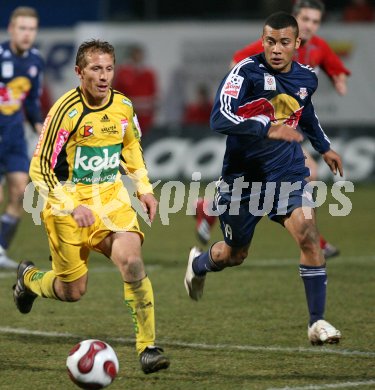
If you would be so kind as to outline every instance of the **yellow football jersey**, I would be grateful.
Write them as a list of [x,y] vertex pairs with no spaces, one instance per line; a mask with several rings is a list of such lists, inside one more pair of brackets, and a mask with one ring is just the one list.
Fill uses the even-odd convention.
[[51,205],[64,212],[70,212],[84,200],[92,198],[96,194],[105,192],[121,181],[120,167],[131,177],[139,194],[152,193],[152,187],[148,178],[140,143],[141,132],[131,101],[121,93],[111,89],[106,103],[100,107],[90,107],[79,87],[66,93],[54,104],[46,118],[30,167],[30,176],[35,185],[46,198]]

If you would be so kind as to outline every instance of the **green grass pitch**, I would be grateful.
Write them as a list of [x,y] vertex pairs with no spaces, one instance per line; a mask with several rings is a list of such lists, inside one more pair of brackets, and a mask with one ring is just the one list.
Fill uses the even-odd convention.
[[[75,389],[66,372],[65,363],[68,351],[81,339],[96,338],[109,342],[117,352],[120,363],[120,372],[110,389],[153,390],[305,389],[344,388],[375,389],[375,272],[374,185],[357,185],[354,193],[348,194],[353,204],[353,210],[348,217],[333,217],[328,214],[327,203],[318,210],[318,224],[322,233],[341,250],[341,256],[328,261],[328,296],[326,318],[342,331],[344,340],[338,345],[327,347],[312,347],[307,340],[307,312],[302,283],[298,274],[298,248],[283,228],[263,218],[256,231],[248,259],[239,267],[208,275],[203,299],[199,303],[188,300],[183,284],[189,246],[197,244],[194,232],[194,219],[183,212],[171,216],[171,226],[162,226],[159,217],[151,228],[144,226],[146,237],[143,252],[148,273],[153,283],[156,305],[157,343],[164,348],[171,360],[171,367],[166,371],[146,376],[141,372],[135,351],[131,318],[123,301],[120,275],[109,261],[94,252],[90,258],[88,291],[79,303],[66,303],[38,299],[29,315],[20,315],[13,304],[11,287],[14,282],[13,272],[0,271],[0,390]],[[26,257],[45,269],[49,268],[47,240],[42,226],[34,226],[30,215],[26,215],[9,253],[12,258],[21,259]],[[212,241],[220,239],[221,234],[217,226]]]

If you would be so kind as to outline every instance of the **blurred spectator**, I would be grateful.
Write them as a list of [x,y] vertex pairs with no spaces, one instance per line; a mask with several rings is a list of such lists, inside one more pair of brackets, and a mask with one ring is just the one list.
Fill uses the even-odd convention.
[[344,8],[343,15],[343,20],[346,22],[373,22],[375,19],[375,9],[372,4],[371,4],[366,0],[351,0],[349,4]]
[[50,89],[49,89],[45,79],[44,80],[44,81],[40,98],[40,102],[42,115],[43,120],[47,115],[49,111],[52,106],[53,101],[52,100]]
[[188,104],[185,108],[183,123],[187,125],[205,125],[209,126],[210,116],[212,108],[212,102],[209,95],[209,91],[208,87],[204,84],[198,84],[196,88],[196,94],[195,101]]
[[129,60],[124,64],[117,67],[113,84],[113,88],[123,93],[132,100],[142,131],[145,134],[154,123],[154,119],[156,106],[157,90],[156,74],[154,70],[144,64],[144,49],[140,46],[134,45],[129,48]]

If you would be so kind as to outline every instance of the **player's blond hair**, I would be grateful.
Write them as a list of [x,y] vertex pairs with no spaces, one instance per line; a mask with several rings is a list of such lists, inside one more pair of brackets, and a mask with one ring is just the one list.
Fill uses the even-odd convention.
[[78,48],[75,65],[82,69],[86,67],[87,63],[87,54],[90,53],[97,52],[111,55],[115,64],[115,51],[113,46],[109,43],[105,41],[92,39],[94,40],[85,41]]
[[31,17],[36,18],[39,23],[39,16],[36,10],[33,8],[31,7],[21,6],[16,8],[15,8],[10,16],[10,22],[13,22],[16,18],[21,16],[24,17]]

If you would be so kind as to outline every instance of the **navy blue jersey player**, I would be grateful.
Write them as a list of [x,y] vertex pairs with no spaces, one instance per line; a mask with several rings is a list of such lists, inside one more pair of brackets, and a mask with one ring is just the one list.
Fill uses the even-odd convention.
[[215,199],[215,203],[225,240],[213,244],[208,252],[201,253],[198,248],[193,248],[190,252],[185,279],[185,286],[191,299],[198,300],[202,297],[206,273],[220,271],[227,267],[240,265],[247,256],[256,225],[266,212],[270,219],[283,225],[298,244],[301,250],[300,265],[300,274],[304,283],[309,313],[308,338],[314,344],[337,343],[341,337],[341,333],[324,319],[327,277],[324,258],[319,243],[319,234],[316,226],[311,195],[305,188],[305,179],[309,174],[300,144],[302,136],[296,129],[297,123],[334,173],[342,172],[341,157],[330,148],[330,142],[320,126],[311,98],[317,87],[317,78],[313,71],[308,67],[292,61],[293,54],[300,44],[298,25],[294,17],[286,13],[280,12],[271,15],[265,22],[262,38],[264,53],[246,59],[236,65],[225,78],[219,88],[211,116],[211,126],[215,131],[228,135],[222,171],[222,176]]
[[[11,15],[8,29],[10,40],[0,45],[0,182],[5,176],[8,187],[8,202],[3,213],[0,218],[0,268],[16,268],[18,264],[9,259],[6,255],[6,251],[14,235],[22,213],[22,201],[24,192],[28,182],[29,159],[27,153],[27,148],[23,126],[25,117],[39,134],[42,129],[42,122],[39,99],[41,87],[41,77],[44,65],[43,61],[39,53],[33,46],[37,34],[38,22],[38,16],[35,9],[27,7],[17,7]],[[0,201],[3,201],[3,191],[0,185]]]

